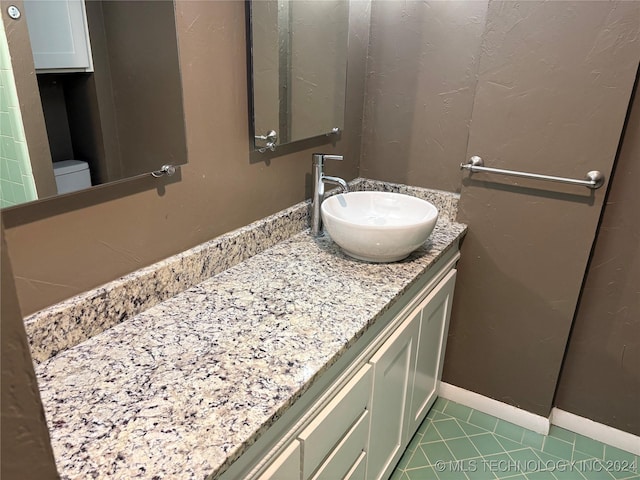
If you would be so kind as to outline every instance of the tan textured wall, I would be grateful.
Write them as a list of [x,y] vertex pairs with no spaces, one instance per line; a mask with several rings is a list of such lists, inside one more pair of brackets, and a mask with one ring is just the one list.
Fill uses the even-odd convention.
[[[469,223],[470,233],[464,243],[444,374],[446,381],[544,416],[550,411],[572,320],[598,222],[605,188],[592,192],[585,188],[479,174],[463,182],[459,218]],[[633,2],[491,2],[488,14],[470,131],[467,155],[480,154],[491,166],[581,178],[590,170],[599,169],[609,178],[620,137],[640,55],[640,4]]]
[[640,215],[640,197],[637,193],[640,176],[640,99],[637,86],[632,109],[612,181],[575,321],[572,330],[554,405],[561,409],[640,436]]
[[1,448],[0,477],[4,479],[43,480],[58,478],[48,432],[21,314],[18,304],[10,261],[4,239],[4,228],[0,223],[0,264],[1,276],[0,280],[1,332],[1,371],[0,402],[2,406],[0,424],[1,428],[0,441]]
[[[431,8],[448,19],[439,30],[425,13],[419,23],[411,14],[402,21],[402,9],[390,12],[396,2],[377,2],[374,11],[371,66],[389,65],[370,69],[362,175],[456,191],[464,179],[457,166],[468,153],[481,153],[490,164],[580,177],[589,167],[610,171],[638,60],[637,27],[639,6],[635,3],[577,2],[501,2],[469,4],[478,14],[449,10],[446,3],[434,3]],[[160,182],[147,178],[3,211],[22,310],[28,313],[109,280],[308,197],[311,152],[321,150],[346,154],[346,162],[328,165],[329,172],[351,178],[357,175],[368,28],[356,25],[351,37],[345,132],[336,146],[307,142],[305,150],[281,149],[277,156],[261,156],[248,153],[246,78],[244,42],[244,7],[241,2],[184,2],[178,4],[178,29],[183,80],[189,161],[178,179]],[[444,380],[541,414],[548,413],[577,297],[605,190],[590,197],[586,189],[484,176],[464,181],[460,217],[472,227],[464,243],[445,369]],[[451,101],[437,104],[436,115],[416,114],[409,106],[443,98],[458,88]],[[401,43],[409,26],[424,36],[439,31],[443,42]],[[477,95],[474,78],[485,15],[487,21]],[[421,146],[405,148],[421,138],[440,148],[425,156]],[[426,88],[435,71],[439,80],[432,91],[416,96],[416,90]],[[453,62],[450,75],[436,67],[437,62]],[[433,60],[416,71],[415,63],[424,56]],[[383,139],[387,127],[396,129],[397,138]],[[458,78],[461,82],[439,88],[448,78]],[[409,73],[393,78],[396,66]],[[444,54],[456,47],[457,59]],[[397,83],[414,74],[400,90]],[[380,155],[376,146],[390,151]],[[407,8],[424,8],[408,2]],[[449,123],[436,120],[456,117]]]
[[160,181],[147,177],[14,208],[2,212],[22,311],[27,314],[198,244],[310,197],[311,154],[316,151],[345,154],[345,162],[329,164],[327,172],[351,179],[357,176],[364,86],[364,66],[368,41],[368,25],[355,25],[350,45],[345,131],[335,145],[331,145],[328,138],[313,140],[291,148],[283,147],[273,156],[249,153],[245,36],[245,8],[243,2],[179,1],[177,5],[177,26],[183,88],[189,162],[174,179]]
[[475,91],[477,67],[488,1],[427,2],[374,1],[372,15],[370,57],[368,65],[361,176],[451,191],[460,191],[461,177],[458,166],[465,158],[469,126]]
[[443,380],[542,415],[549,413],[573,315],[597,225],[605,189],[590,194],[588,189],[478,174],[471,179],[459,170],[459,164],[474,153],[483,156],[490,166],[581,178],[590,169],[600,169],[608,176],[613,163],[640,54],[638,39],[640,4],[632,2],[482,2],[380,2],[374,3],[363,139],[362,176],[450,190],[461,190],[460,219],[471,226],[463,245]]

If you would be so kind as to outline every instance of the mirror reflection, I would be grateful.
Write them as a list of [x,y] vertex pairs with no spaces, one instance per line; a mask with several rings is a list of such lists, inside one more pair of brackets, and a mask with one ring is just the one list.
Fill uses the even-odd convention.
[[[18,147],[8,161],[19,163],[20,170],[31,169],[31,185],[27,176],[23,175],[24,197],[13,184],[18,180],[14,163],[3,165],[0,181],[2,207],[116,181],[160,170],[164,164],[178,165],[186,163],[187,154],[174,8],[174,2],[165,0],[140,1],[120,0],[24,0],[20,19],[5,20],[7,43],[11,58],[21,55],[33,55],[37,84],[35,99],[18,98],[20,110],[18,120],[23,122],[29,144],[22,158]],[[30,90],[23,85],[33,80],[31,75],[12,61],[18,96]],[[39,149],[34,146],[40,138],[47,148]],[[31,47],[25,42],[17,44],[19,38],[30,39]],[[29,29],[23,37],[18,34],[18,29]]]
[[255,149],[261,151],[268,148],[342,130],[344,121],[348,35],[348,22],[349,8],[347,0],[256,0],[249,3],[250,29],[250,42],[253,134]]

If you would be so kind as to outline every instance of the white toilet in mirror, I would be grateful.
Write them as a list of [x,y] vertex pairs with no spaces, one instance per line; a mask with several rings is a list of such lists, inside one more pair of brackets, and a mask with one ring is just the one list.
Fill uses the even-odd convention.
[[68,193],[91,187],[91,182],[89,166],[87,162],[78,160],[63,160],[65,161],[54,162],[53,167],[58,194]]

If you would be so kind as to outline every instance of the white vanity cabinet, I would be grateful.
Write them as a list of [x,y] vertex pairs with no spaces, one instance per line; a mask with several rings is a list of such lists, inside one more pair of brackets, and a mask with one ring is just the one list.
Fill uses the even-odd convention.
[[370,416],[368,411],[365,411],[350,429],[343,440],[338,444],[332,453],[323,464],[316,474],[311,478],[314,480],[328,480],[341,479],[366,480],[364,475],[366,463],[365,459],[367,454],[366,450],[369,437]]
[[92,72],[93,68],[86,13],[84,0],[25,0],[24,7],[34,61],[35,68],[38,73],[61,71],[74,72]]
[[373,379],[372,368],[366,364],[356,374],[335,396],[329,403],[297,437],[302,446],[303,479],[324,479],[331,480],[345,477],[348,472],[358,459],[361,453],[366,450],[369,433],[369,412]]
[[371,393],[373,378],[373,369],[368,365],[364,365],[311,420],[306,426],[275,459],[264,472],[255,478],[259,480],[337,480],[350,478],[365,480],[358,472],[364,472],[366,451],[369,435]]
[[437,397],[438,383],[441,378],[455,284],[456,270],[452,270],[427,297],[418,308],[421,317],[415,362],[415,367],[412,372],[410,405],[408,415],[406,433],[404,438],[405,444],[409,442],[426,416]]
[[415,360],[415,353],[420,324],[420,311],[411,314],[377,352],[370,362],[374,369],[374,384],[370,441],[370,454],[368,458],[368,479],[382,479],[387,470],[392,469],[403,450],[404,440],[406,436],[407,410],[413,377],[411,373]]
[[456,273],[453,269],[410,314],[369,361],[374,368],[374,385],[372,402],[371,423],[367,476],[373,480],[388,478],[436,398],[438,382],[441,374]]
[[439,268],[434,268],[390,311],[353,346],[334,367],[338,369],[324,384],[322,378],[291,408],[290,417],[286,414],[228,470],[222,475],[221,479],[274,480],[375,480],[388,478],[436,398],[439,379],[441,375],[456,274],[455,266],[460,254],[455,249],[438,262]]
[[299,480],[300,478],[301,465],[300,460],[300,444],[298,441],[294,441],[285,449],[283,453],[279,455],[259,477],[257,477],[257,480]]

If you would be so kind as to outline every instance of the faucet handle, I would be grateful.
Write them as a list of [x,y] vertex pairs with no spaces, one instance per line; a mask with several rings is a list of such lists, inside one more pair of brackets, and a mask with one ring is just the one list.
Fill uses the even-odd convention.
[[345,158],[341,155],[333,155],[327,154],[315,153],[312,155],[313,161],[313,165],[318,165],[322,166],[324,164],[324,160],[337,160],[341,161]]

